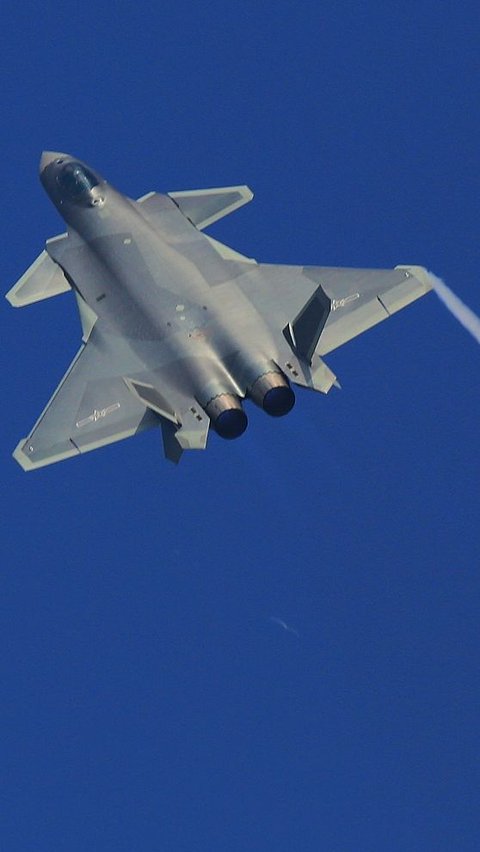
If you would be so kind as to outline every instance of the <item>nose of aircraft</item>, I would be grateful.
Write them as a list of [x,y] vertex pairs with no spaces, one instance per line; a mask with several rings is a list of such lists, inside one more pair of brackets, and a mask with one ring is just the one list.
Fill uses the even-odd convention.
[[61,152],[47,151],[43,151],[40,160],[39,168],[40,174],[51,163],[55,160],[69,157],[69,155]]

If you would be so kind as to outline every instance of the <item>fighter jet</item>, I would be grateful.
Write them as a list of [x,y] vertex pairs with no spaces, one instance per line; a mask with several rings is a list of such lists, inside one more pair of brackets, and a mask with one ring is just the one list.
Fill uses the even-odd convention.
[[153,426],[161,429],[166,458],[177,464],[184,450],[205,449],[210,427],[224,439],[237,439],[248,425],[243,403],[249,401],[274,418],[288,414],[295,402],[293,385],[326,394],[338,381],[322,357],[431,290],[430,274],[422,267],[403,265],[384,270],[265,264],[243,255],[203,232],[206,227],[250,201],[254,195],[247,186],[148,194],[134,201],[119,192],[92,168],[71,155],[46,150],[40,160],[40,181],[67,226],[66,232],[47,240],[45,249],[5,297],[16,308],[72,290],[77,301],[83,333],[81,348],[28,437],[21,440],[12,455],[27,471],[110,444]]

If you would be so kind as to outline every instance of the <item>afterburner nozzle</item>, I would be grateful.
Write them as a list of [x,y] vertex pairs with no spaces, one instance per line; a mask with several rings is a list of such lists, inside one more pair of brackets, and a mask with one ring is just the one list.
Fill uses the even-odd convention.
[[295,396],[285,376],[278,370],[271,369],[259,376],[248,389],[248,393],[252,400],[268,414],[275,417],[284,416],[293,408],[295,401]]
[[242,408],[241,403],[239,398],[233,394],[227,393],[223,393],[216,396],[203,406],[206,413],[211,420],[211,424],[219,436],[225,439],[234,439],[240,436],[246,429],[248,424],[248,420],[246,415]]

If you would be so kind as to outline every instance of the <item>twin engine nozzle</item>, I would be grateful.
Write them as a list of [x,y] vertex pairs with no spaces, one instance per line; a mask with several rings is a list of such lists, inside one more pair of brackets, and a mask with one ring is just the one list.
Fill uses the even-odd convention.
[[248,389],[248,394],[252,400],[268,414],[275,417],[284,416],[293,408],[295,401],[295,396],[287,379],[281,371],[272,364],[272,368],[260,375]]
[[[287,379],[277,366],[273,362],[247,386],[245,395],[268,414],[275,417],[284,416],[293,408],[295,401],[295,396]],[[203,407],[210,420],[213,427],[219,436],[226,439],[233,439],[239,437],[245,430],[249,422],[243,409],[240,397],[232,393],[220,393],[208,401]]]

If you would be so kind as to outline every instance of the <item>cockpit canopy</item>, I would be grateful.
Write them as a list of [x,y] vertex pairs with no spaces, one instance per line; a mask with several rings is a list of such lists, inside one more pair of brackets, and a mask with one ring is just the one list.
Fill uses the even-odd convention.
[[68,162],[61,170],[57,177],[58,184],[62,192],[73,198],[77,198],[99,184],[99,180],[95,174],[79,162]]

